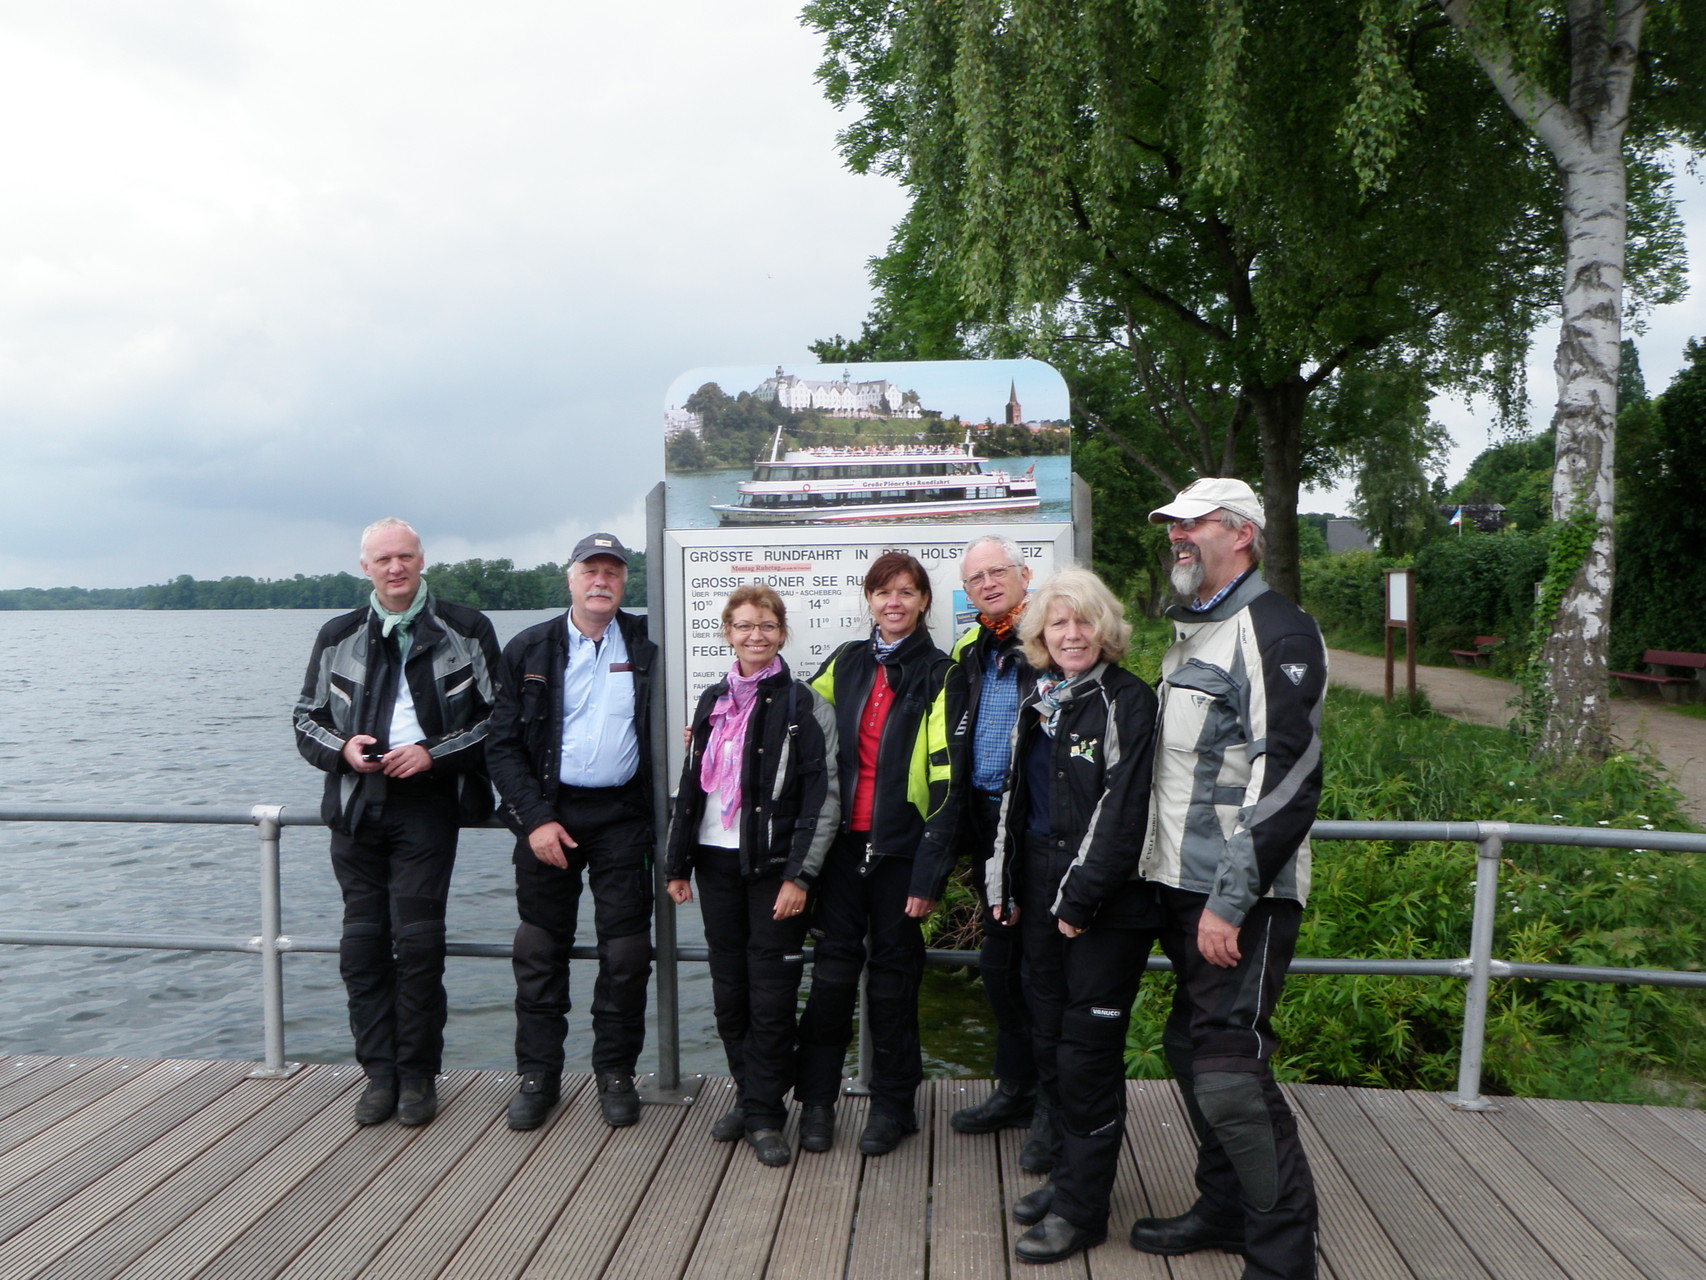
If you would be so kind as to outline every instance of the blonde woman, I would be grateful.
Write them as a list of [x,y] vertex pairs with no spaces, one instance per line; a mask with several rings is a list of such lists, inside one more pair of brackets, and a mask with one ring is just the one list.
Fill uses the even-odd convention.
[[1139,877],[1138,863],[1148,819],[1157,699],[1149,685],[1120,667],[1131,634],[1118,601],[1094,573],[1077,568],[1056,573],[1036,591],[1019,625],[1024,655],[1039,673],[1035,690],[1021,705],[1000,831],[986,872],[991,910],[1021,928],[1041,1099],[1056,1119],[1059,1154],[1050,1182],[1016,1201],[1013,1216],[1029,1227],[1016,1244],[1017,1257],[1032,1264],[1057,1261],[1104,1241],[1125,1112],[1123,1049],[1131,1004],[1162,919],[1154,887]]

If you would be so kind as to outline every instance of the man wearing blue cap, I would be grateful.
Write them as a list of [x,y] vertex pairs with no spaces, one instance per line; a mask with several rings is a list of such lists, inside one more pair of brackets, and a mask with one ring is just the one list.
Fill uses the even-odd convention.
[[620,610],[630,553],[613,534],[595,532],[577,543],[566,575],[571,605],[564,616],[522,631],[503,650],[487,760],[500,797],[499,816],[518,837],[515,852],[518,925],[513,945],[519,1086],[508,1108],[507,1124],[518,1131],[539,1127],[559,1099],[569,1000],[568,966],[583,883],[591,887],[599,965],[591,1006],[593,1059],[603,1117],[612,1128],[632,1125],[640,1114],[633,1073],[643,1044],[647,983],[650,975],[652,890],[648,856],[653,840],[648,706],[656,652],[643,620]]

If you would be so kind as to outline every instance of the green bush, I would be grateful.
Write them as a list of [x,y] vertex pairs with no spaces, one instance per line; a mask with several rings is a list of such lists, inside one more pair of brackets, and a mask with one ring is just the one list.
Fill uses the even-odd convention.
[[1326,633],[1340,632],[1377,643],[1381,642],[1384,620],[1384,572],[1402,563],[1365,551],[1315,558],[1303,561],[1300,567],[1302,603]]
[[1476,635],[1502,635],[1509,641],[1499,655],[1502,667],[1521,658],[1533,613],[1534,588],[1544,571],[1552,525],[1530,534],[1511,529],[1499,534],[1464,534],[1438,540],[1423,548],[1416,556],[1418,643],[1432,652],[1467,647]]
[[[1450,664],[1450,650],[1470,648],[1477,635],[1501,635],[1509,641],[1495,658],[1495,666],[1508,671],[1523,659],[1533,604],[1534,585],[1543,573],[1551,526],[1534,533],[1457,534],[1428,543],[1414,557],[1418,657],[1424,662]],[[1305,561],[1301,570],[1303,603],[1334,643],[1379,645],[1383,642],[1385,571],[1405,564],[1367,551]]]
[[[1323,727],[1326,777],[1320,814],[1323,819],[1490,820],[1637,829],[1694,829],[1646,762],[1621,755],[1598,767],[1547,774],[1509,734],[1408,711],[1346,690],[1332,690]],[[1706,941],[1706,869],[1700,856],[1561,847],[1509,846],[1502,864],[1495,957],[1512,961],[1698,970]],[[1653,1077],[1702,1078],[1706,1073],[1702,994],[1677,989],[1564,982],[1494,981],[1488,1023],[1483,1086],[1489,1093],[1650,1101]],[[1281,1078],[1394,1088],[1445,1089],[1454,1087],[1464,993],[1457,979],[1298,975],[1291,978],[1275,1022],[1283,1043],[1274,1065]],[[1306,956],[1461,958],[1468,951],[1476,854],[1470,844],[1359,842],[1316,843],[1314,884],[1297,952]],[[1128,1043],[1128,1068],[1134,1076],[1165,1076],[1159,1038],[1173,988],[1170,975],[1153,975],[1144,981]]]

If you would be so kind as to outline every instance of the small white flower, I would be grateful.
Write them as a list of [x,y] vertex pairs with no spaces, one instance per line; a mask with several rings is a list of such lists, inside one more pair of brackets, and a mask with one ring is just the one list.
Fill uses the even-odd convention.
[[1641,829],[1648,830],[1654,830],[1655,828],[1654,824],[1650,823],[1644,823]]
[[1604,827],[1611,826],[1609,820],[1598,820],[1597,825]]

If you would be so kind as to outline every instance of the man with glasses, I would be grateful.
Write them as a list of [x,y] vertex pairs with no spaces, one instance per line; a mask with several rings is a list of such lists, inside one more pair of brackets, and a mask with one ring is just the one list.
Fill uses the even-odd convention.
[[1204,478],[1149,515],[1168,526],[1172,584],[1184,601],[1167,610],[1175,640],[1162,661],[1150,837],[1139,869],[1158,885],[1169,922],[1160,940],[1179,977],[1163,1043],[1199,1141],[1196,1203],[1178,1218],[1137,1220],[1130,1241],[1140,1251],[1173,1256],[1213,1247],[1246,1255],[1245,1276],[1307,1280],[1315,1276],[1317,1199],[1295,1121],[1268,1065],[1277,1043],[1270,1022],[1295,945],[1310,875],[1309,829],[1316,816],[1322,776],[1319,730],[1327,676],[1326,652],[1316,623],[1296,605],[1268,588],[1260,572],[1266,517],[1250,486],[1231,478]]
[[957,1131],[971,1134],[990,1133],[1006,1127],[1032,1127],[1021,1153],[1021,1165],[1030,1172],[1047,1173],[1055,1162],[1048,1109],[1037,1101],[1037,1074],[1031,1043],[1031,1025],[1022,983],[1020,940],[1018,925],[992,918],[981,877],[992,852],[1008,770],[1012,732],[1021,702],[1034,689],[1035,673],[1021,656],[1017,625],[1025,606],[1031,573],[1018,547],[1008,538],[991,535],[973,539],[961,554],[961,579],[969,603],[978,608],[978,620],[959,638],[952,652],[965,678],[968,714],[964,739],[968,786],[956,789],[966,797],[959,825],[959,850],[972,864],[983,911],[979,974],[996,1023],[995,1090],[985,1102],[957,1110],[949,1121]]
[[629,552],[614,535],[595,532],[576,544],[567,573],[568,614],[522,631],[503,650],[487,760],[500,797],[499,816],[518,837],[515,850],[518,926],[513,944],[518,1088],[509,1105],[506,1123],[516,1131],[538,1128],[559,1099],[569,999],[568,968],[584,877],[592,892],[599,967],[591,1004],[593,1062],[603,1119],[612,1127],[632,1125],[640,1113],[633,1079],[643,1038],[650,959],[652,811],[648,705],[656,651],[642,619],[621,611]]

